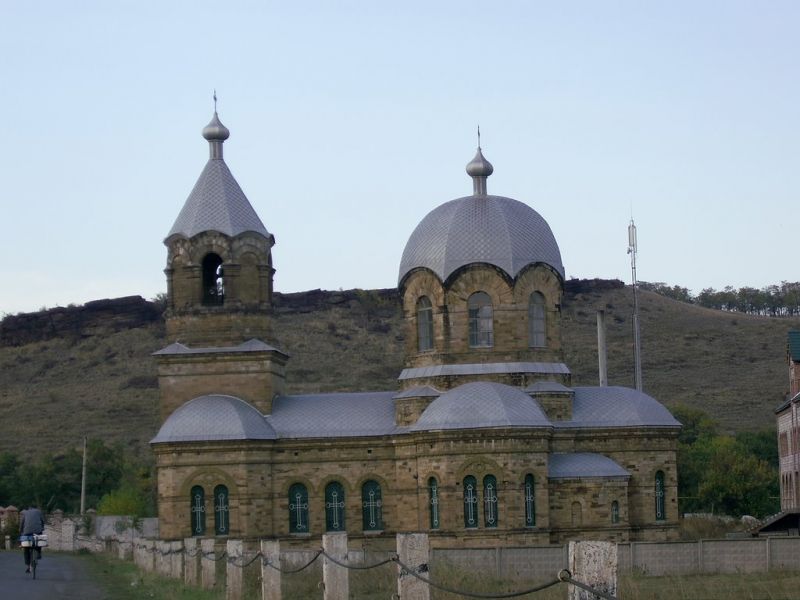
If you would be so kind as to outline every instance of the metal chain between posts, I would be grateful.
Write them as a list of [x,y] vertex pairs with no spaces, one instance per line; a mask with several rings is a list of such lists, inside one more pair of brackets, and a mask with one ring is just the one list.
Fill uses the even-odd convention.
[[[367,570],[379,567],[392,562],[396,563],[401,569],[401,575],[410,575],[432,587],[446,592],[465,597],[490,600],[519,597],[544,590],[560,583],[568,583],[588,592],[603,600],[618,600],[612,594],[595,589],[588,585],[573,579],[571,573],[566,569],[562,569],[554,580],[520,591],[496,594],[485,594],[460,590],[439,584],[419,574],[426,570],[411,567],[403,563],[396,554],[386,559],[370,565],[355,565],[343,562],[333,557],[322,549],[318,550],[310,560],[299,568],[283,569],[271,563],[264,554],[260,551],[244,563],[244,555],[238,557],[229,556],[226,549],[218,556],[213,552],[206,553],[196,550],[192,552],[185,549],[180,549],[163,551],[153,546],[149,551],[165,556],[184,552],[192,558],[200,554],[201,558],[217,562],[227,557],[227,562],[240,568],[246,568],[261,558],[262,565],[273,569],[283,574],[293,574],[301,572],[312,565],[319,557],[323,556],[338,566],[351,570]],[[148,548],[144,545],[137,544],[137,549]]]
[[389,563],[395,561],[396,557],[395,555],[387,559],[371,565],[354,565],[342,562],[333,557],[323,550],[319,550],[321,554],[335,564],[351,570],[368,570],[374,568],[376,568]]
[[283,574],[293,574],[298,573],[302,571],[312,565],[322,554],[322,550],[318,550],[311,560],[304,565],[298,568],[290,569],[282,569],[281,567],[273,565],[265,556],[262,563],[263,564]]
[[417,570],[402,563],[397,556],[392,559],[398,564],[404,572],[437,589],[454,594],[472,598],[491,599],[514,598],[544,590],[562,582],[562,580],[558,578],[552,581],[521,591],[497,594],[484,594],[459,590],[436,583],[420,575]]

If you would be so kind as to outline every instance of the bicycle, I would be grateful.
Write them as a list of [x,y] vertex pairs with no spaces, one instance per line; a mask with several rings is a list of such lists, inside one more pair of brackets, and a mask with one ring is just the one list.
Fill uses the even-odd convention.
[[24,535],[20,537],[20,545],[26,552],[30,552],[30,560],[29,567],[32,579],[36,580],[37,555],[40,555],[41,549],[48,546],[47,534],[42,533],[40,534],[36,534]]

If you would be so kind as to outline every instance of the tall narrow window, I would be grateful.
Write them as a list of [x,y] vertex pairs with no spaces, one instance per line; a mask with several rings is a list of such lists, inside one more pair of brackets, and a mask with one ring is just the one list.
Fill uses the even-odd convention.
[[657,521],[666,520],[665,507],[664,473],[658,470],[655,476],[655,517]]
[[214,490],[215,535],[228,535],[230,530],[229,511],[229,496],[227,487],[223,485],[217,485]]
[[202,265],[203,289],[203,304],[210,305],[216,305],[223,304],[224,300],[224,286],[222,260],[216,253],[210,253],[203,258]]
[[325,487],[325,493],[326,531],[345,531],[345,496],[343,486],[338,482],[331,482]]
[[289,527],[290,533],[309,533],[309,509],[307,488],[302,484],[296,483],[289,487],[288,505],[289,513]]
[[430,477],[428,481],[430,517],[430,529],[439,529],[440,525],[439,512],[439,493],[438,484],[436,478]]
[[498,504],[497,485],[496,478],[492,475],[488,475],[484,477],[483,484],[484,508],[484,522],[486,527],[491,528],[497,527],[498,523]]
[[468,302],[469,336],[469,345],[472,347],[493,347],[493,310],[490,296],[484,292],[476,292],[469,297]]
[[363,531],[378,531],[383,529],[382,516],[382,502],[380,485],[375,481],[371,480],[364,483],[362,487],[362,505]]
[[193,536],[201,536],[205,534],[206,530],[205,495],[204,490],[201,486],[192,486],[190,494],[191,531]]
[[619,505],[618,501],[614,500],[611,506],[611,521],[613,525],[619,523]]
[[526,474],[524,482],[524,497],[523,495],[525,518],[525,527],[534,527],[536,523],[535,489],[534,484],[534,478],[532,474]]
[[426,296],[421,296],[417,303],[417,321],[418,351],[425,351],[433,349],[433,316],[432,305],[430,301]]
[[545,303],[544,296],[538,292],[534,292],[530,295],[528,311],[529,333],[529,346],[534,347],[541,348],[546,346],[546,322]]
[[471,476],[466,476],[463,482],[464,518],[465,528],[478,528],[478,512],[477,483],[475,477]]

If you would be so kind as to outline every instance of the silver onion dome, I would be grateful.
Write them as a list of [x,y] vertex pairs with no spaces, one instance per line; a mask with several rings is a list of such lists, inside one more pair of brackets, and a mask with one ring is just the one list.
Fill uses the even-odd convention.
[[213,141],[224,141],[228,139],[230,135],[230,131],[221,122],[216,111],[215,111],[211,121],[203,128],[202,133],[203,137],[210,142]]

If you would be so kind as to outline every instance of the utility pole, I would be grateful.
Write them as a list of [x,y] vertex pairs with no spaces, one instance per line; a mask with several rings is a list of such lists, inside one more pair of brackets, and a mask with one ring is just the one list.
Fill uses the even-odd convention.
[[635,387],[638,391],[642,392],[641,344],[639,320],[638,293],[638,285],[636,269],[637,241],[637,234],[635,225],[632,218],[628,227],[628,253],[631,257],[633,300],[633,326],[634,348],[634,369]]
[[83,444],[83,451],[82,472],[81,487],[80,514],[84,516],[85,510],[86,482],[87,468],[87,439],[88,438],[84,437]]

